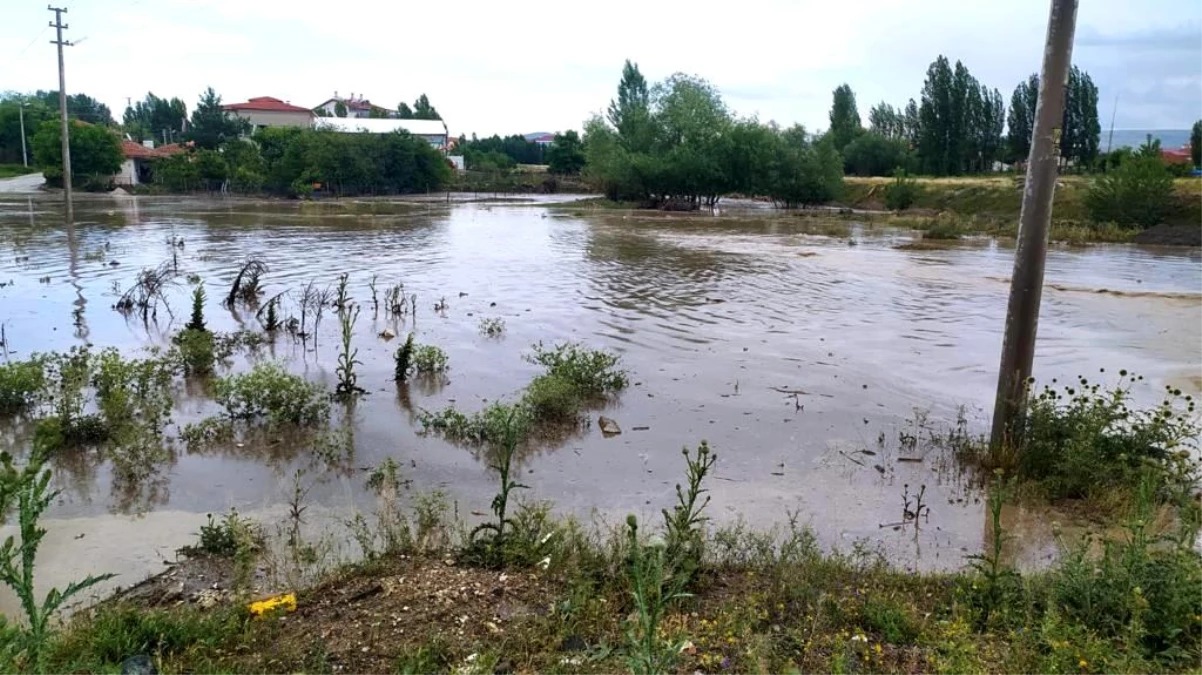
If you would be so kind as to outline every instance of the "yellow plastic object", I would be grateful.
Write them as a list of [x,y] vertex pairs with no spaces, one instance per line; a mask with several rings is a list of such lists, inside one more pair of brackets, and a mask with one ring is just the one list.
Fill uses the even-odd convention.
[[261,617],[271,612],[278,610],[289,612],[295,611],[297,606],[295,593],[289,593],[271,597],[248,604],[248,608],[252,615],[257,617]]

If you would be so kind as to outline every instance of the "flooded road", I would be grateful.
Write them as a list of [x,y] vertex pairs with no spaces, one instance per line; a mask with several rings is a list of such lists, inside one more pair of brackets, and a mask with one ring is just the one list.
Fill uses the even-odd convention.
[[[62,226],[61,205],[44,196],[0,197],[0,312],[12,359],[86,343],[129,351],[164,343],[187,320],[188,275],[198,275],[209,289],[206,316],[211,330],[259,329],[252,312],[222,308],[220,301],[241,264],[253,256],[267,263],[266,297],[350,275],[351,295],[364,309],[356,329],[360,385],[370,392],[353,408],[355,451],[350,474],[313,471],[314,460],[279,447],[229,447],[200,455],[177,451],[164,476],[152,485],[113,485],[107,466],[82,459],[56,465],[55,482],[64,492],[51,517],[38,580],[60,584],[88,572],[119,571],[124,586],[160,569],[175,547],[190,542],[208,512],[277,513],[291,494],[294,470],[306,467],[314,483],[307,500],[335,526],[353,510],[373,507],[362,470],[393,457],[417,490],[444,489],[464,516],[488,510],[496,479],[472,452],[421,432],[412,411],[401,405],[392,376],[396,341],[378,337],[386,329],[444,348],[452,366],[445,384],[411,384],[408,399],[416,409],[437,410],[451,402],[468,413],[519,391],[539,370],[522,359],[533,343],[573,340],[619,352],[633,384],[606,412],[625,432],[607,439],[593,426],[522,461],[523,498],[553,501],[559,511],[616,520],[631,511],[652,517],[671,504],[684,467],[679,448],[707,440],[718,454],[710,513],[720,525],[739,519],[767,528],[796,511],[826,545],[849,549],[859,539],[882,548],[899,565],[954,568],[983,545],[983,506],[933,449],[920,461],[899,462],[901,436],[929,434],[913,421],[926,417],[933,429],[952,423],[962,405],[971,430],[984,431],[992,401],[1013,249],[993,240],[965,240],[938,250],[909,250],[910,233],[839,225],[765,211],[682,217],[499,203],[282,203],[169,198],[102,198],[80,203],[74,243]],[[1136,398],[1154,402],[1166,382],[1195,395],[1202,393],[1202,258],[1196,250],[1150,250],[1127,246],[1056,248],[1049,254],[1035,373],[1043,380],[1133,369],[1151,382]],[[180,275],[170,297],[174,315],[148,327],[111,309],[140,269],[169,261],[175,251]],[[338,324],[330,311],[313,346],[281,334],[264,354],[334,389]],[[372,316],[369,283],[374,274],[381,288],[400,281],[417,297],[417,315],[401,321]],[[918,532],[887,526],[902,519],[903,494],[924,485],[931,513]],[[482,336],[477,325],[485,317],[502,317],[507,330],[499,340]],[[213,410],[184,399],[174,413],[181,425]],[[9,430],[0,439],[23,452],[21,436]]]

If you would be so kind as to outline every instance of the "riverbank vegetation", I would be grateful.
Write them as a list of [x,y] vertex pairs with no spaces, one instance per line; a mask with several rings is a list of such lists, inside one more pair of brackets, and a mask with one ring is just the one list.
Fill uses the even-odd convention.
[[[371,475],[380,499],[374,521],[357,520],[370,551],[366,561],[343,568],[314,586],[285,597],[276,613],[252,612],[245,593],[217,606],[113,601],[81,614],[60,632],[43,635],[34,653],[23,630],[10,626],[1,634],[5,667],[53,671],[109,671],[134,654],[153,661],[160,672],[230,671],[397,672],[938,672],[1189,672],[1202,654],[1202,621],[1195,599],[1202,582],[1202,560],[1194,549],[1198,520],[1160,516],[1165,501],[1151,467],[1111,454],[1104,461],[1129,463],[1120,483],[1132,499],[1108,521],[1104,546],[1087,539],[1067,546],[1061,559],[1045,570],[1023,573],[1006,562],[1003,510],[1034,474],[1000,469],[989,477],[986,548],[957,573],[918,573],[892,568],[879,553],[861,544],[845,551],[824,551],[792,513],[786,525],[767,532],[741,523],[719,528],[708,527],[708,479],[719,457],[705,444],[684,451],[676,503],[656,522],[592,525],[552,518],[545,503],[518,499],[530,490],[512,478],[514,451],[531,430],[514,424],[512,411],[499,424],[503,433],[486,440],[499,481],[491,520],[472,530],[449,514],[439,495],[417,497],[411,513],[396,496],[404,486],[395,463]],[[1031,428],[1057,431],[1072,452],[1085,442],[1122,443],[1126,433],[1120,425],[1106,424],[1078,434],[1076,402],[1039,410],[1038,398]],[[223,556],[241,550],[233,528],[211,521],[197,546],[219,547]]]

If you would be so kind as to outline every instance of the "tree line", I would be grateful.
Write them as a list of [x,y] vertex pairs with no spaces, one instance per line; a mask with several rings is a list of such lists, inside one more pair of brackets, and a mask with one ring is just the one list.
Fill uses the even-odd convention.
[[[943,176],[991,172],[997,162],[1025,163],[1030,147],[1039,87],[1038,74],[1016,85],[1007,108],[1000,91],[981,84],[960,60],[953,65],[941,54],[930,64],[918,100],[911,98],[905,105],[896,107],[884,101],[870,108],[867,129],[862,128],[853,92],[847,84],[836,89],[830,115],[831,133],[837,148],[844,154],[846,171],[859,175],[888,175],[897,167],[935,176]],[[1068,79],[1060,149],[1062,165],[1084,170],[1096,168],[1099,155],[1098,91],[1089,74],[1073,65]]]
[[828,135],[812,141],[801,125],[786,129],[733,115],[715,88],[702,78],[678,73],[650,87],[636,64],[626,61],[616,99],[612,100],[605,116],[596,115],[584,125],[585,175],[612,199],[633,200],[665,208],[691,209],[715,204],[724,194],[767,195],[780,204],[791,206],[825,202],[836,198],[842,186],[842,161]]

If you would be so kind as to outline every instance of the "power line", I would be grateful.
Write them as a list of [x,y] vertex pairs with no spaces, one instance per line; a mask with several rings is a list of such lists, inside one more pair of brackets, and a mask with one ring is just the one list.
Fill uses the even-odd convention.
[[49,28],[49,26],[43,28],[41,32],[34,38],[19,52],[7,62],[6,68],[17,63],[29,48],[39,40]]

